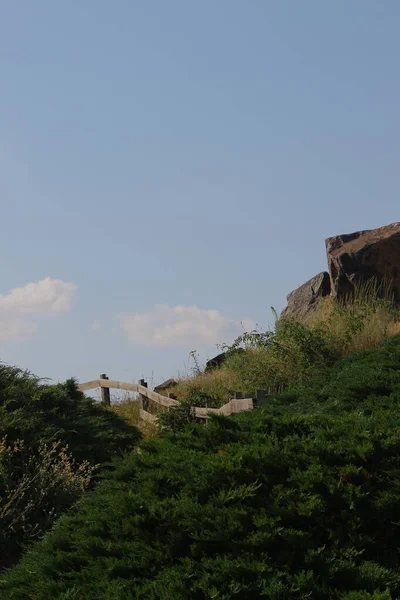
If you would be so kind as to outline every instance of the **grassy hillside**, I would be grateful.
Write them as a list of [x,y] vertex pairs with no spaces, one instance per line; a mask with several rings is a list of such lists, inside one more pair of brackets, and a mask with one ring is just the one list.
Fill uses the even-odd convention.
[[27,553],[19,565],[0,579],[0,597],[38,600],[83,598],[87,600],[254,599],[312,599],[381,600],[400,597],[400,570],[398,564],[398,540],[400,533],[400,335],[385,342],[382,346],[353,355],[331,365],[319,364],[306,384],[301,382],[285,393],[269,400],[261,409],[231,418],[214,417],[207,427],[191,424],[181,433],[164,434],[160,439],[142,443],[142,450],[115,461],[115,470],[105,474],[101,482],[58,522],[53,531]]
[[13,563],[19,557],[22,546],[40,538],[44,531],[48,530],[58,516],[73,504],[90,485],[94,474],[113,457],[132,447],[140,438],[139,432],[113,413],[105,410],[79,392],[73,379],[57,386],[44,384],[32,375],[17,368],[0,365],[0,569]]
[[197,363],[194,375],[182,379],[173,390],[181,404],[178,408],[164,414],[161,418],[162,425],[177,431],[193,420],[190,410],[192,406],[218,407],[229,401],[236,390],[252,394],[258,389],[264,389],[268,394],[277,395],[312,378],[315,371],[332,365],[357,351],[379,347],[386,340],[400,332],[400,309],[394,305],[390,288],[382,288],[372,280],[356,287],[354,294],[340,300],[324,299],[320,304],[319,309],[307,323],[288,321],[279,321],[275,312],[276,322],[273,330],[245,332],[231,345],[222,345],[228,356],[222,367],[210,372],[201,372]]

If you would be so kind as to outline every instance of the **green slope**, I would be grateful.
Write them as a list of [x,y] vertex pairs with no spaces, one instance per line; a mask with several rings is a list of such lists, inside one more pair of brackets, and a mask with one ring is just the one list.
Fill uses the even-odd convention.
[[[70,380],[63,384],[51,385],[44,384],[30,374],[13,367],[0,365],[0,569],[15,562],[20,554],[22,546],[32,542],[48,529],[57,517],[74,503],[82,491],[73,479],[73,473],[80,473],[79,468],[86,460],[89,467],[95,465],[103,465],[138,442],[140,435],[137,429],[129,426],[114,413],[105,409],[79,392],[74,381]],[[89,472],[86,467],[82,473]]]
[[87,600],[171,599],[315,599],[344,598],[351,600],[400,598],[399,540],[400,528],[400,337],[395,337],[379,349],[361,353],[317,374],[312,382],[270,402],[253,412],[228,419],[214,417],[207,427],[193,426],[181,434],[170,434],[163,439],[144,444],[141,454],[134,453],[117,461],[115,471],[105,474],[102,482],[59,521],[54,530],[28,552],[19,565],[0,579],[0,598],[62,600],[83,598]]

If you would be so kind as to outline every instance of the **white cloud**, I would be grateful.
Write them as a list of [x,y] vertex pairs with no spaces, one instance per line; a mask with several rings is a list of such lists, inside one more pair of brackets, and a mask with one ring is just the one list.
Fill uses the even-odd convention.
[[60,313],[68,311],[72,304],[77,288],[75,284],[53,279],[49,277],[35,283],[29,283],[22,287],[15,288],[6,294],[0,294],[0,314],[9,313],[21,315],[39,315],[53,313]]
[[29,283],[22,287],[15,288],[5,294],[0,294],[0,339],[25,339],[30,337],[37,331],[37,324],[21,317],[63,313],[71,308],[77,289],[77,285],[48,277],[37,282]]
[[[222,315],[216,310],[205,310],[195,306],[178,306],[172,307],[165,305],[156,305],[151,311],[142,313],[125,313],[118,315],[121,327],[131,343],[149,346],[184,346],[190,344],[213,344],[225,342],[241,333],[242,327],[240,323]],[[252,328],[255,324],[247,319],[243,324],[245,328]]]

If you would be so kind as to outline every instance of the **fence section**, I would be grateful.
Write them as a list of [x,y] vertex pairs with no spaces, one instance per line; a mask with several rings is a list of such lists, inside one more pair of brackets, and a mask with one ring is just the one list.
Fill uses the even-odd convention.
[[[139,380],[138,384],[111,380],[103,373],[98,379],[79,384],[78,389],[81,391],[87,391],[92,389],[101,388],[102,401],[104,405],[110,406],[110,389],[116,389],[134,392],[139,394],[140,408],[140,417],[149,422],[155,423],[158,417],[150,411],[150,406],[152,402],[158,407],[165,410],[179,405],[179,401],[170,393],[168,397],[162,395],[147,387],[147,383],[143,380]],[[235,397],[226,404],[219,408],[197,407],[193,407],[193,413],[195,417],[203,419],[208,419],[210,413],[218,414],[227,416],[237,413],[254,409],[254,401],[259,401],[265,399],[265,392],[262,390],[256,390],[255,398],[249,397],[244,398],[240,392],[235,392]]]
[[232,414],[254,409],[253,398],[246,398],[244,399],[233,399],[226,404],[219,408],[212,408],[194,407],[193,409],[194,415],[198,418],[207,418],[210,413],[218,414],[228,416]]

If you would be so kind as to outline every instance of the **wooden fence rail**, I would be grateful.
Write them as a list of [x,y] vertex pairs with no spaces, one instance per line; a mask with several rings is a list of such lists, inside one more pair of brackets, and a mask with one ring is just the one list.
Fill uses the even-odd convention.
[[[147,384],[144,380],[140,380],[137,384],[111,380],[103,373],[98,379],[79,384],[78,389],[83,392],[93,389],[100,388],[101,392],[102,401],[104,405],[110,406],[110,389],[116,389],[138,393],[140,404],[140,417],[150,422],[156,422],[157,416],[147,411],[149,400],[167,409],[179,405],[179,401],[170,394],[168,398],[148,388]],[[220,414],[225,416],[253,409],[255,402],[265,399],[265,394],[264,390],[257,390],[254,398],[250,397],[243,398],[242,393],[236,392],[235,397],[226,404],[219,408],[193,407],[193,414],[198,418],[207,419],[210,413]]]
[[[94,380],[77,385],[80,391],[87,391],[92,389],[101,388],[101,390],[108,389],[117,389],[127,391],[135,392],[163,406],[170,407],[179,404],[177,400],[161,395],[148,388],[142,384],[128,383],[109,379],[103,374],[98,380]],[[104,396],[102,391],[102,399],[104,403],[109,405],[109,402],[104,402]]]

